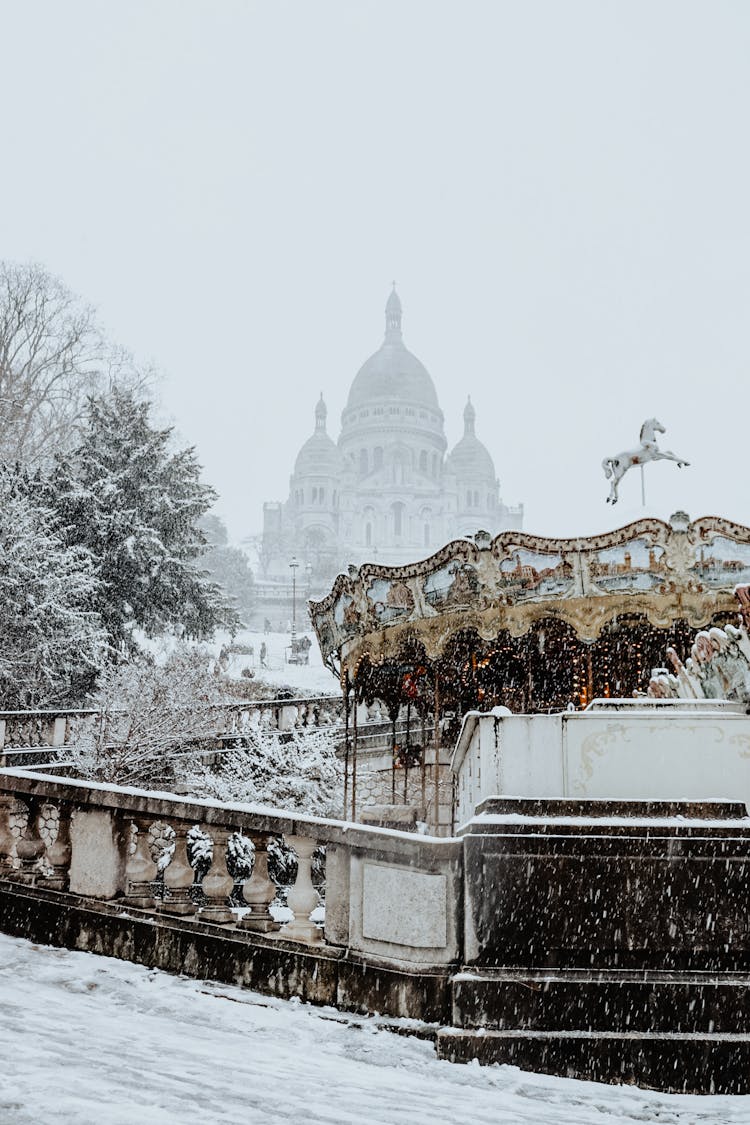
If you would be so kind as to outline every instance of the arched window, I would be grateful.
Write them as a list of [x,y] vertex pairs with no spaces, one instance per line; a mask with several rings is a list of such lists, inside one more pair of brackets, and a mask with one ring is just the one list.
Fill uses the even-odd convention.
[[312,490],[312,501],[314,504],[317,500],[317,497],[318,491],[317,487],[313,487]]
[[369,463],[368,460],[368,452],[365,448],[360,451],[360,473],[365,476],[368,472]]
[[325,500],[325,488],[321,487],[319,490],[319,503],[323,504]]
[[438,459],[438,455],[434,452],[432,455],[432,475],[435,479],[438,474],[438,468],[439,464]]
[[475,490],[474,493],[474,506],[477,507],[479,506],[479,492]]
[[365,529],[365,544],[368,548],[372,546],[372,526],[371,522],[367,522]]
[[395,536],[401,536],[403,533],[403,522],[404,504],[401,502],[396,502],[390,507],[393,515],[393,531]]
[[383,464],[383,451],[382,447],[375,447],[373,453],[373,466],[376,471],[381,468]]
[[427,474],[428,470],[428,455],[426,451],[422,450],[419,456],[419,468],[422,473]]
[[466,504],[467,508],[472,506],[472,495],[471,491],[467,490],[466,495]]

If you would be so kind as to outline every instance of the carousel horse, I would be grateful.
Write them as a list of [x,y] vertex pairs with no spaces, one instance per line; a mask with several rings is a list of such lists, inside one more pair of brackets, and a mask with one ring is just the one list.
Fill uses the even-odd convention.
[[689,462],[669,451],[660,450],[656,440],[656,433],[665,433],[665,429],[658,420],[652,418],[643,423],[640,433],[640,446],[636,449],[622,452],[614,456],[605,458],[602,463],[606,478],[612,480],[610,492],[606,502],[614,504],[618,501],[618,485],[625,473],[634,466],[643,465],[650,461],[664,459],[676,462],[679,467],[688,466]]

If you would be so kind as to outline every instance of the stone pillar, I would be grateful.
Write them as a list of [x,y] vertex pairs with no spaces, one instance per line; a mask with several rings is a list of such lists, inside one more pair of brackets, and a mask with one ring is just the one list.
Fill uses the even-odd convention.
[[315,840],[299,836],[291,835],[286,837],[286,843],[296,852],[298,859],[297,878],[288,895],[287,904],[294,914],[294,919],[282,927],[279,936],[289,940],[313,944],[323,941],[321,930],[311,921],[309,916],[318,904],[318,896],[313,886],[311,876],[311,859],[317,845]]
[[212,859],[211,866],[202,883],[202,888],[209,904],[201,909],[200,920],[221,924],[233,923],[237,918],[229,908],[229,897],[233,889],[234,881],[228,871],[226,864],[227,845],[231,832],[223,828],[212,828]]
[[23,837],[17,842],[16,851],[21,864],[21,868],[16,877],[20,882],[31,885],[35,884],[40,875],[38,868],[38,861],[45,854],[46,846],[40,834],[38,822],[39,814],[39,807],[38,800],[32,798],[24,801],[28,809],[28,815]]
[[175,835],[173,858],[164,871],[165,898],[160,908],[163,912],[186,916],[195,914],[197,908],[190,896],[194,878],[194,874],[187,857],[187,837],[188,825],[180,820],[174,827]]
[[128,854],[125,871],[125,895],[129,905],[144,909],[153,909],[155,905],[152,885],[156,878],[158,871],[156,863],[152,859],[149,840],[150,818],[135,815],[130,822],[137,831],[135,852]]
[[40,879],[41,885],[56,890],[64,891],[68,889],[69,883],[69,875],[72,852],[70,836],[70,825],[73,808],[67,801],[61,801],[58,805],[58,827],[55,840],[47,850],[47,859],[53,870],[53,875]]
[[268,836],[253,837],[254,851],[254,864],[251,877],[243,882],[242,896],[245,902],[251,909],[238,923],[239,928],[265,933],[280,930],[280,924],[274,921],[269,909],[270,904],[276,896],[277,888],[268,873]]

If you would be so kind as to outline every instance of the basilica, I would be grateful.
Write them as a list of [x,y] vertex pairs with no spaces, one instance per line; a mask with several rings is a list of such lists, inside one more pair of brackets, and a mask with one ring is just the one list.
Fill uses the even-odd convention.
[[351,385],[337,442],[328,433],[327,409],[322,394],[314,410],[314,431],[297,454],[286,502],[265,502],[262,553],[266,579],[287,574],[290,558],[295,557],[315,586],[348,565],[369,562],[397,565],[428,556],[448,541],[483,529],[491,533],[522,527],[523,506],[506,507],[501,499],[492,456],[476,434],[476,410],[469,399],[464,409],[464,435],[448,453],[443,416],[432,378],[418,358],[405,347],[402,332],[402,305],[394,286],[385,307],[385,335],[380,348],[362,365]]

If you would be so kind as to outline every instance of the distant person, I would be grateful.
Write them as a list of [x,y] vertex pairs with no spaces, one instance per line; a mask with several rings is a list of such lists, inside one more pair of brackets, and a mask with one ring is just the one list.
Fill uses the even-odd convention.
[[272,631],[271,620],[266,617],[264,620],[264,633],[266,635]]
[[267,668],[267,647],[265,641],[261,645],[259,654],[260,664],[261,668]]

